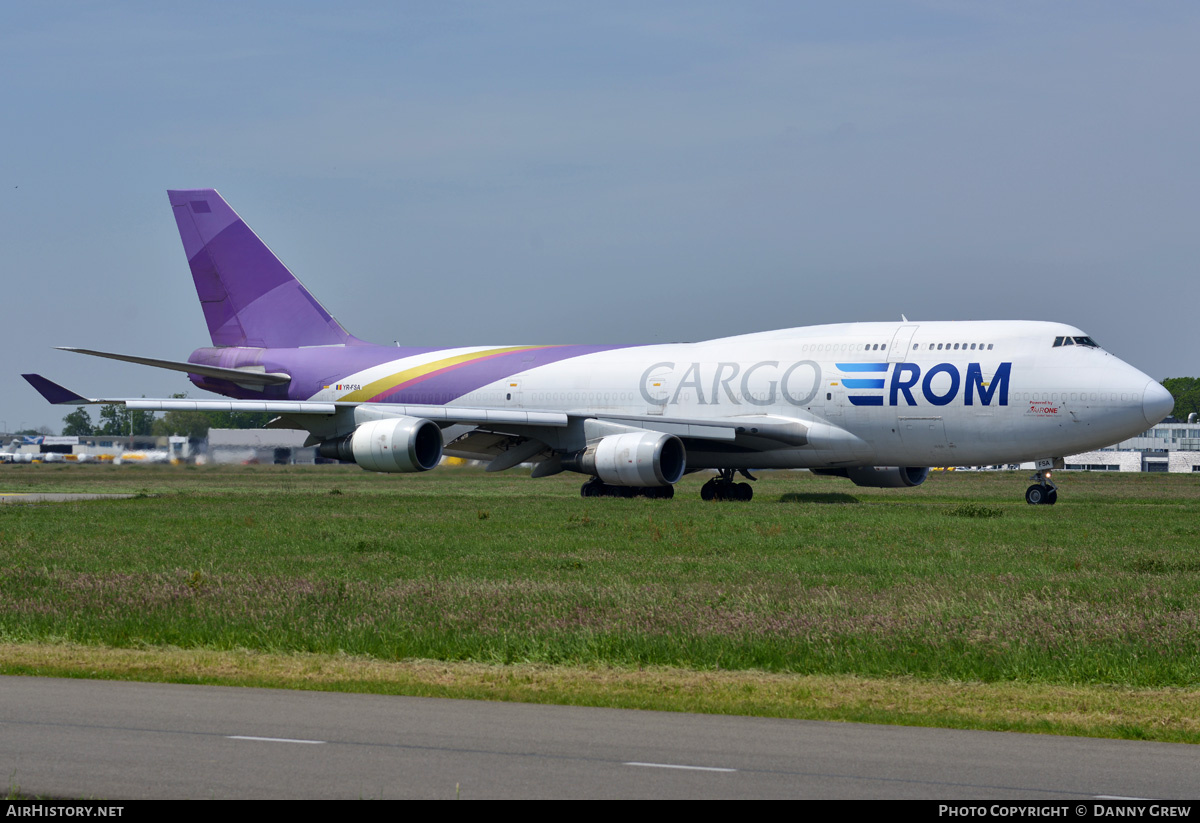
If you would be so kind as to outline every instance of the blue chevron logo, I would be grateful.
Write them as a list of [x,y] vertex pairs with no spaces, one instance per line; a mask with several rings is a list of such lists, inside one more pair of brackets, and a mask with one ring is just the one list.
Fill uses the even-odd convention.
[[[884,362],[882,363],[835,363],[836,367],[845,374],[877,374],[879,377],[845,377],[842,381],[843,386],[849,390],[873,390],[882,391],[885,387],[885,376],[891,364]],[[848,393],[847,398],[854,406],[882,406],[884,402],[883,394],[858,394]]]

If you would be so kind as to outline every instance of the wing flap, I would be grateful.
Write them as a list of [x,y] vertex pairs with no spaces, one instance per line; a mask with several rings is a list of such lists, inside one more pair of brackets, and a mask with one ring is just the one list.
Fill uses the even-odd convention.
[[592,414],[586,416],[627,426],[668,433],[687,438],[730,441],[742,436],[772,441],[788,446],[804,446],[809,444],[809,431],[813,423],[794,418],[769,415],[755,415],[698,419],[674,418],[651,415]]
[[129,399],[93,400],[88,402],[122,404],[131,410],[150,411],[180,411],[267,412],[279,414],[334,414],[337,410],[337,404],[307,401],[263,401],[241,400],[201,400],[130,398]]
[[354,406],[368,413],[374,413],[386,416],[409,416],[450,423],[463,423],[482,426],[495,425],[515,425],[564,427],[568,425],[569,415],[563,412],[515,409],[480,408],[427,405],[373,404],[337,403],[341,406]]

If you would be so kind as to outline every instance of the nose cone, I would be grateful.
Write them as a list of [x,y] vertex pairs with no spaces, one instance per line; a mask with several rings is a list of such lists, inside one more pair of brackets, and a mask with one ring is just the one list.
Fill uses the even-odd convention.
[[1150,380],[1143,393],[1143,414],[1149,426],[1154,426],[1170,414],[1174,406],[1174,397],[1161,385],[1157,381]]

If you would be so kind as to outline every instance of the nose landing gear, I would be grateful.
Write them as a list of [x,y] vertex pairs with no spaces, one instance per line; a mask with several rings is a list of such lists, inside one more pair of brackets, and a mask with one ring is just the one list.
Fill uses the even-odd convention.
[[1057,488],[1051,480],[1051,471],[1048,469],[1035,472],[1031,479],[1039,481],[1026,490],[1025,497],[1028,504],[1033,505],[1054,505],[1057,500]]

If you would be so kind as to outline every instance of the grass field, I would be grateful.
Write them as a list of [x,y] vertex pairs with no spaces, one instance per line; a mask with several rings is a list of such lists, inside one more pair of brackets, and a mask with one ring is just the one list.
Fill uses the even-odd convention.
[[752,503],[702,503],[699,475],[684,480],[674,501],[580,499],[577,475],[541,479],[456,468],[409,476],[373,475],[352,467],[1,466],[0,491],[127,491],[135,499],[0,506],[0,672],[240,683],[1045,731],[1200,742],[1200,478],[1180,475],[1060,474],[1059,505],[1028,507],[1022,473],[938,473],[917,490],[861,489],[844,480],[794,472],[763,473]]

